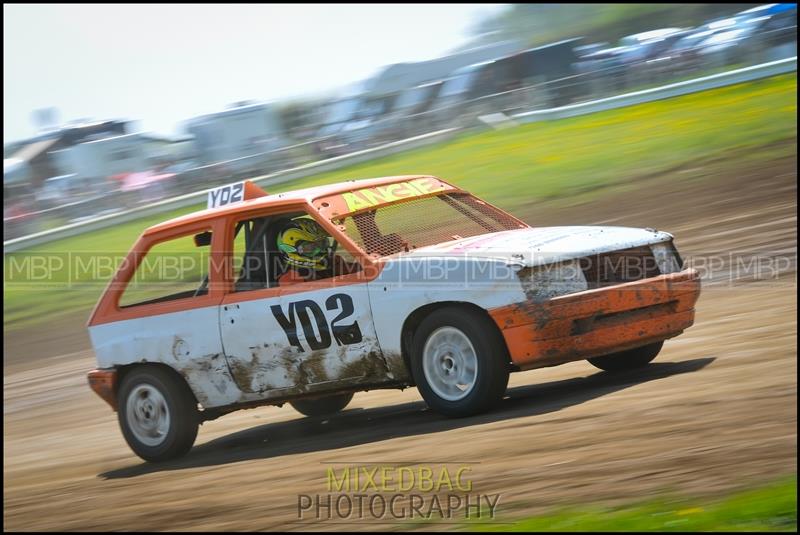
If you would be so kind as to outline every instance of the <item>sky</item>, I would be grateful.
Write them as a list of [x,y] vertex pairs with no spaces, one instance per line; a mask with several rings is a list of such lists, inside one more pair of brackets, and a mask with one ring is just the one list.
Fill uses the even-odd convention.
[[330,4],[236,5],[4,5],[4,143],[35,135],[32,110],[54,106],[62,122],[83,118],[136,120],[139,130],[173,135],[182,131],[181,122],[198,115],[218,111],[239,100],[283,101],[298,97],[325,94],[376,74],[382,66],[405,61],[418,61],[438,57],[470,40],[470,29],[484,17],[504,10],[505,4],[408,4],[398,5]]

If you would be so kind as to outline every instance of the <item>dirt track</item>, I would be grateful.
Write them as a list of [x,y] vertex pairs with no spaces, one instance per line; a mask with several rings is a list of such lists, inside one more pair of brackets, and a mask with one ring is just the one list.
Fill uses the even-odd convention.
[[[345,413],[324,422],[305,419],[288,407],[244,410],[203,425],[195,449],[184,459],[168,465],[144,465],[125,445],[112,412],[87,387],[84,374],[94,363],[88,350],[59,355],[59,330],[66,336],[83,325],[83,316],[49,334],[49,342],[36,342],[29,331],[15,333],[4,349],[4,519],[6,529],[239,530],[337,528],[332,521],[315,524],[297,523],[297,494],[326,494],[325,469],[332,463],[444,463],[470,463],[474,493],[501,494],[497,512],[502,518],[534,513],[553,505],[634,501],[662,491],[712,495],[796,472],[797,347],[796,342],[796,158],[762,165],[699,164],[600,194],[535,207],[521,215],[534,224],[605,224],[660,227],[673,233],[685,258],[731,250],[769,256],[788,255],[792,264],[767,263],[760,282],[750,281],[746,273],[730,284],[727,264],[708,280],[698,304],[696,324],[682,336],[667,343],[658,360],[644,371],[609,376],[584,362],[512,375],[508,397],[492,414],[449,421],[427,411],[415,390],[359,393]],[[361,522],[347,525],[351,529],[378,529],[392,526]],[[26,359],[23,350],[33,344],[40,359]],[[781,276],[769,278],[769,268],[779,266]]]

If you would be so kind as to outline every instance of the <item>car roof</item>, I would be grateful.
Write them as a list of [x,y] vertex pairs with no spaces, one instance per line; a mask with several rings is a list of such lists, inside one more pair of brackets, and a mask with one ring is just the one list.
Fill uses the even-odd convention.
[[759,15],[763,13],[765,14],[772,15],[793,9],[797,7],[796,3],[774,3],[770,4],[766,4],[758,6],[739,12],[738,15],[750,15],[754,14]]
[[682,28],[674,28],[664,28],[637,33],[623,37],[623,39],[635,40],[640,43],[647,41],[664,38],[685,30]]
[[217,208],[200,210],[162,222],[147,228],[143,234],[147,235],[185,225],[189,225],[206,220],[211,220],[260,207],[267,207],[273,205],[286,205],[302,203],[310,206],[314,199],[348,192],[367,187],[372,187],[421,178],[438,178],[431,175],[401,175],[394,176],[346,181],[332,184],[289,191],[276,194],[270,194]]

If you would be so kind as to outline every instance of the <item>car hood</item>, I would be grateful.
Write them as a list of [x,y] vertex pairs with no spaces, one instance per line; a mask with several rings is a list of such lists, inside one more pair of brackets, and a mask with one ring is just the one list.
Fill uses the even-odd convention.
[[563,226],[520,229],[486,234],[419,248],[396,256],[403,258],[412,258],[450,256],[460,256],[501,259],[513,263],[528,266],[542,265],[607,252],[663,242],[671,240],[673,235],[651,229],[643,229],[607,226]]

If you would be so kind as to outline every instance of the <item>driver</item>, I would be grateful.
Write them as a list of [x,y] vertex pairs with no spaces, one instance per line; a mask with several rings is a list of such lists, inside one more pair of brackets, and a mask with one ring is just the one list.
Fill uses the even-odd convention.
[[340,256],[335,254],[336,242],[317,222],[307,216],[303,216],[287,221],[279,231],[277,237],[277,246],[285,271],[278,279],[278,284],[282,286],[295,283],[327,278],[336,275],[351,273],[357,270],[357,266],[351,265],[344,261]]

